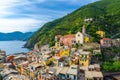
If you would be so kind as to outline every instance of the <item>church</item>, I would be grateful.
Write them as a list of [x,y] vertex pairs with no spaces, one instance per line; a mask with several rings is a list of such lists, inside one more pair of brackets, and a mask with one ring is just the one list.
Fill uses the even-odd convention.
[[55,41],[60,43],[66,46],[71,47],[73,45],[78,44],[82,44],[90,42],[90,37],[87,33],[86,35],[86,29],[84,25],[82,28],[82,32],[78,32],[75,34],[70,34],[62,36],[63,35],[56,35],[55,37]]

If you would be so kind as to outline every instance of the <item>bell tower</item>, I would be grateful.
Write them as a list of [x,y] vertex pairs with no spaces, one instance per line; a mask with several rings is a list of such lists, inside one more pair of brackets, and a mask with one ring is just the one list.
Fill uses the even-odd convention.
[[85,34],[86,34],[86,29],[84,24],[82,28],[82,33]]

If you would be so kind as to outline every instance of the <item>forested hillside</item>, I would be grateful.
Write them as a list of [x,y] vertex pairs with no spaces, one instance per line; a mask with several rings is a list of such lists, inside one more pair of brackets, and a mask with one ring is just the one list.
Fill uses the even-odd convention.
[[[35,43],[39,43],[37,44],[42,45],[48,43],[51,45],[53,44],[54,36],[58,34],[62,34],[60,35],[67,34],[72,34],[78,32],[76,31],[81,31],[82,26],[85,25],[86,25],[87,33],[91,35],[93,41],[96,41],[96,31],[101,30],[102,30],[106,32],[106,37],[110,37],[115,34],[120,32],[120,0],[102,0],[86,5],[71,13],[59,19],[47,23],[34,34],[28,41],[26,45],[26,47],[30,47],[29,48],[33,47]],[[84,19],[91,18],[93,19],[93,22],[84,23]]]

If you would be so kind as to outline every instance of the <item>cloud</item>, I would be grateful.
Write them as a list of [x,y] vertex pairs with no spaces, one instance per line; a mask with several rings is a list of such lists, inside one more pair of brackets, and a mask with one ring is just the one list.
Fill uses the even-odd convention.
[[24,32],[27,31],[31,31],[39,29],[43,24],[49,21],[56,19],[65,15],[69,13],[83,5],[86,4],[93,2],[95,0],[0,0],[0,32],[7,32],[20,31]]
[[1,29],[0,30],[3,32],[13,32],[14,30],[19,31],[20,30],[24,32],[28,31],[29,30],[33,30],[33,31],[38,28],[40,27],[38,26],[44,25],[42,24],[46,22],[47,21],[42,21],[38,20],[40,21],[34,19],[26,18],[21,18],[19,19],[0,19],[0,25]]

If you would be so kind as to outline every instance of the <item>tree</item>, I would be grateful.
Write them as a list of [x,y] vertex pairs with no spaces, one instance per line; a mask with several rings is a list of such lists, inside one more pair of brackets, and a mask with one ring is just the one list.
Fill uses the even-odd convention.
[[120,71],[120,62],[119,61],[115,61],[113,64],[113,69],[116,71]]
[[119,61],[109,62],[107,61],[103,63],[103,68],[105,71],[112,72],[110,71],[114,72],[113,71],[117,72],[120,71],[120,62]]

